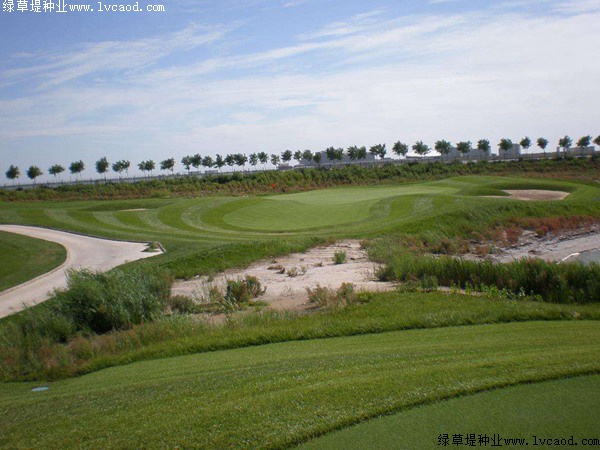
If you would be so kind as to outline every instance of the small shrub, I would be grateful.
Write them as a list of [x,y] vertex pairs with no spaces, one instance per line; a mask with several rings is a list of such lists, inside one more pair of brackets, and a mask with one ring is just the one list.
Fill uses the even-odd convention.
[[320,308],[335,308],[355,304],[359,302],[359,296],[355,291],[354,285],[350,283],[343,283],[340,288],[336,291],[330,288],[324,287],[318,284],[314,289],[306,288],[309,298],[309,302],[317,304]]
[[168,305],[172,311],[181,314],[193,314],[199,312],[199,308],[195,301],[191,298],[186,296],[176,295],[178,296],[172,296],[168,301]]
[[298,268],[297,267],[294,267],[287,269],[287,275],[292,278],[297,277],[300,273]]
[[347,253],[344,251],[336,251],[334,254],[333,258],[333,262],[337,265],[343,264],[346,262],[347,258]]

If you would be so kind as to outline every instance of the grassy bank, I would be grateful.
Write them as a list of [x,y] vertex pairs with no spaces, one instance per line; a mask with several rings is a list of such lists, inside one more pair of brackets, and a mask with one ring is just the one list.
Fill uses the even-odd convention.
[[6,447],[74,448],[79,447],[129,448],[136,447],[280,448],[302,442],[321,434],[379,415],[446,398],[514,384],[598,372],[600,367],[597,356],[600,351],[600,325],[595,321],[575,322],[537,322],[406,331],[278,344],[143,362],[106,370],[74,379],[52,383],[47,392],[32,392],[33,383],[0,384],[0,411],[4,411],[0,445]]
[[67,254],[65,248],[58,244],[15,234],[0,231],[0,253],[2,256],[2,262],[0,265],[0,292],[18,285],[54,269],[59,266],[66,260]]
[[342,450],[366,448],[405,449],[440,449],[438,438],[447,434],[451,446],[456,436],[461,438],[462,445],[467,445],[468,440],[474,439],[474,446],[483,445],[485,441],[479,441],[481,435],[490,438],[503,439],[496,442],[508,447],[520,447],[536,444],[542,446],[539,439],[550,440],[549,446],[563,448],[568,447],[568,442],[573,436],[573,443],[582,444],[584,439],[593,439],[598,430],[596,417],[600,411],[600,376],[592,375],[505,388],[458,398],[420,407],[368,421],[353,427],[325,435],[300,447],[304,449],[338,449]]
[[[103,335],[79,335],[66,340],[35,340],[34,325],[27,326],[22,324],[34,323],[48,329],[35,315],[14,325],[0,327],[0,334],[3,340],[0,355],[3,380],[32,379],[54,379],[87,373],[110,367],[137,361],[267,344],[277,342],[318,339],[411,329],[543,320],[600,320],[600,305],[558,305],[522,300],[518,301],[506,300],[496,295],[474,297],[460,294],[430,293],[391,293],[363,294],[360,299],[362,303],[345,308],[321,311],[312,314],[286,313],[263,313],[238,316],[224,325],[210,325],[189,316],[173,316]],[[20,339],[26,329],[27,341]]]

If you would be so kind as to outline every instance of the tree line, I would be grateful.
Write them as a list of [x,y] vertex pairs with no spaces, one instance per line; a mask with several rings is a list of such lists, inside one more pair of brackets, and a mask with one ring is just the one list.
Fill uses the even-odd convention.
[[[299,151],[286,150],[280,154],[268,154],[264,151],[248,155],[241,153],[222,155],[218,154],[214,157],[197,154],[185,156],[181,159],[181,164],[189,174],[192,168],[198,169],[202,166],[207,170],[214,169],[221,170],[224,166],[245,168],[248,163],[255,168],[260,162],[265,168],[269,161],[272,165],[289,164],[292,160],[313,162],[319,165],[322,161],[322,153],[309,150]],[[406,157],[410,150],[420,156],[426,156],[433,150],[443,156],[448,155],[453,148],[465,155],[476,149],[486,154],[491,151],[490,141],[482,138],[475,145],[470,141],[457,142],[455,146],[449,141],[445,140],[436,141],[432,149],[421,140],[411,146],[399,140],[392,147],[392,152],[400,157]],[[376,158],[384,159],[387,154],[386,144],[376,144],[368,149],[364,146],[351,146],[347,149],[330,147],[325,150],[327,160],[333,162],[343,160],[344,156],[348,156],[349,160],[355,162],[366,159],[369,153]],[[131,164],[129,160],[120,160],[111,164],[105,156],[95,162],[95,171],[106,179],[110,169],[121,177],[124,171],[127,177]],[[71,163],[67,168],[77,181],[86,166],[82,159]],[[585,148],[593,143],[600,146],[600,135],[594,139],[588,135],[580,138],[575,145],[579,148]],[[156,168],[156,163],[151,159],[137,164],[138,170],[151,175]],[[33,181],[44,173],[37,165],[31,165],[24,174]],[[176,162],[173,157],[159,162],[160,170],[174,172]],[[5,176],[14,182],[21,175],[20,168],[11,164]],[[48,173],[57,179],[67,169],[59,164],[54,164],[48,169]],[[499,150],[506,152],[511,150],[515,144],[511,139],[503,138],[498,143]],[[565,136],[558,141],[558,146],[565,152],[574,145],[571,137]],[[528,136],[517,142],[523,149],[532,148],[533,142]],[[550,142],[545,138],[541,137],[536,140],[537,146],[545,152]]]

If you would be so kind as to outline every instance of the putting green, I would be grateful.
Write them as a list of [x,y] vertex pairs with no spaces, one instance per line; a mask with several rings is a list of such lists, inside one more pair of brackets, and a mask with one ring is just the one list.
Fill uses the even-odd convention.
[[453,188],[429,185],[407,185],[405,186],[361,187],[331,189],[279,196],[268,197],[247,206],[243,206],[223,215],[222,220],[225,224],[241,229],[245,229],[269,231],[295,231],[345,225],[372,219],[378,203],[399,196],[436,195],[456,193],[457,189]]
[[[584,439],[598,438],[598,416],[600,412],[600,374],[511,387],[449,400],[408,410],[397,414],[376,419],[333,433],[312,441],[300,448],[307,449],[361,449],[366,448],[399,449],[415,448],[424,449],[439,449],[438,439],[446,434],[452,447],[453,435],[459,435],[464,445],[470,435],[502,439],[503,446],[510,447],[505,439],[525,439],[515,447],[539,445],[541,439],[552,439],[564,439],[568,441],[573,436],[573,443],[582,444]],[[553,445],[561,449],[569,446],[564,445]]]

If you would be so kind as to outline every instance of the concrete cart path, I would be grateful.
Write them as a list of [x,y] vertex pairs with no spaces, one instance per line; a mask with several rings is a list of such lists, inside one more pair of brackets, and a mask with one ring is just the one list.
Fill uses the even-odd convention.
[[143,243],[123,242],[89,237],[65,232],[35,227],[12,225],[0,225],[0,231],[10,232],[57,243],[63,246],[67,251],[67,259],[60,267],[20,285],[9,289],[0,293],[0,318],[7,316],[23,309],[25,305],[30,306],[47,300],[55,288],[63,288],[67,286],[67,280],[66,275],[67,269],[80,269],[85,268],[97,271],[106,271],[129,261],[133,261],[158,255],[163,252],[144,252],[148,245]]

